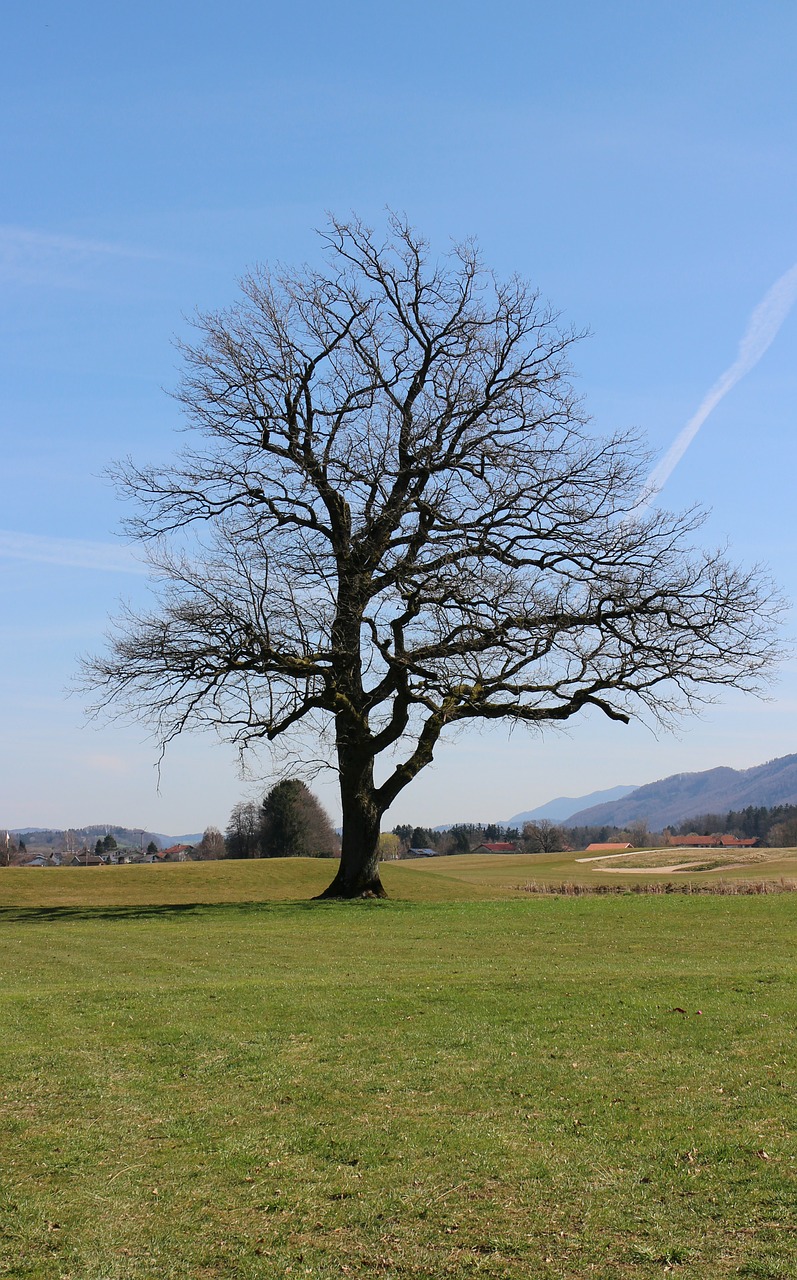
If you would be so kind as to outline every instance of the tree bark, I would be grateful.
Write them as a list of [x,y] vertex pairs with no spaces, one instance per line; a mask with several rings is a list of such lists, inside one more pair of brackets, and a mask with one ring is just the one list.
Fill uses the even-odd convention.
[[364,897],[386,898],[386,894],[379,875],[379,838],[382,813],[376,801],[372,761],[366,767],[358,769],[341,768],[340,781],[343,826],[340,867],[333,881],[318,898],[325,899],[334,898],[349,899]]

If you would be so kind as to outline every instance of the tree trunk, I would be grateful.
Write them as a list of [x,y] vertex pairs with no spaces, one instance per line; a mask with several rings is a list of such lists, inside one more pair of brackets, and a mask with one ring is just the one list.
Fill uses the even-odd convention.
[[372,764],[353,773],[341,769],[340,778],[343,826],[340,867],[334,879],[327,889],[317,897],[323,899],[334,898],[349,899],[361,897],[376,897],[383,898],[387,896],[379,876],[379,842],[381,813],[375,799]]

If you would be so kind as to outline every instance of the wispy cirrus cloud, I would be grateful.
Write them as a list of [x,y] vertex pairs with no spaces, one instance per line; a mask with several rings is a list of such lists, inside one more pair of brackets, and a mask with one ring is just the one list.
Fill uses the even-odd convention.
[[0,224],[0,279],[21,283],[47,283],[59,285],[73,285],[80,282],[81,273],[103,261],[116,260],[142,261],[159,259],[164,256],[154,251],[101,240],[51,233],[17,226]]
[[667,481],[705,421],[722,400],[748,372],[752,370],[768,349],[797,301],[797,263],[774,283],[752,313],[746,329],[740,341],[736,358],[709,390],[695,413],[675,439],[667,453],[651,472],[643,488],[636,511],[642,515]]
[[148,566],[137,559],[128,547],[111,543],[0,530],[0,558],[33,562],[87,570],[145,575],[149,572]]

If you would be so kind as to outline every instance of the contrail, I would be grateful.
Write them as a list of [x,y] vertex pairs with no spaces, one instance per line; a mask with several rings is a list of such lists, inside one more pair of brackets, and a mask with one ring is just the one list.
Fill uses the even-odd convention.
[[663,487],[699,430],[710,414],[728,393],[758,362],[770,346],[797,299],[797,263],[775,282],[752,313],[748,326],[740,342],[736,359],[711,388],[695,413],[676,438],[667,453],[651,472],[641,492],[635,514],[643,514],[655,496]]
[[0,530],[0,558],[23,560],[69,567],[101,571],[144,575],[149,572],[147,566],[135,558],[126,546],[62,537],[54,537],[4,530]]

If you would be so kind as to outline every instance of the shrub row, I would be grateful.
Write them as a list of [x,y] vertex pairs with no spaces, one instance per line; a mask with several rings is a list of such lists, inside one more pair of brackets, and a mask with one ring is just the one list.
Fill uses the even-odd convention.
[[691,881],[639,883],[631,885],[600,884],[588,885],[569,882],[551,883],[532,881],[515,887],[530,894],[574,896],[599,895],[659,894],[675,893],[684,894],[704,894],[728,896],[797,892],[797,880],[779,880],[750,880],[730,881],[722,880],[711,883],[696,883]]

